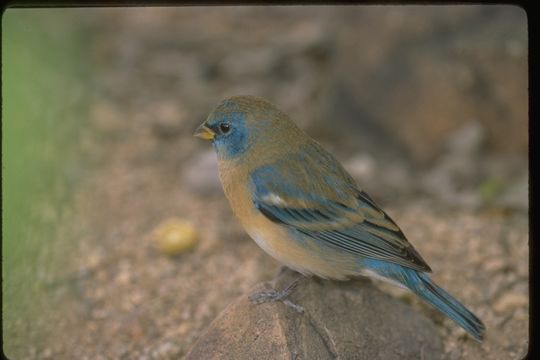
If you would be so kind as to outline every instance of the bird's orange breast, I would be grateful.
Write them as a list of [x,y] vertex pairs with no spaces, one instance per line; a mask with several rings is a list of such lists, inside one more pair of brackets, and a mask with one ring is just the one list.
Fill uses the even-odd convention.
[[220,163],[220,177],[225,194],[234,213],[246,231],[264,251],[283,264],[306,275],[313,274],[325,278],[343,280],[356,274],[358,270],[355,263],[355,259],[352,255],[320,243],[316,240],[278,223],[272,222],[255,207],[252,196],[253,192],[249,174],[245,169],[226,163]]

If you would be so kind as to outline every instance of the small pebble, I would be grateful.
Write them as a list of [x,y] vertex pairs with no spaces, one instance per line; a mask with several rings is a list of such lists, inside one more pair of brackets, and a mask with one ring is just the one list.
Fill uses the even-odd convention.
[[193,225],[183,219],[173,218],[164,221],[159,224],[153,232],[153,238],[159,251],[164,254],[171,256],[175,256],[186,252],[192,249],[196,245],[198,238],[197,233]]
[[504,258],[494,258],[494,259],[490,259],[485,261],[483,266],[486,271],[491,272],[497,272],[502,270],[507,267],[507,264]]
[[516,293],[507,293],[502,296],[495,304],[493,308],[496,312],[501,313],[508,312],[518,308],[526,306],[530,300],[526,294]]

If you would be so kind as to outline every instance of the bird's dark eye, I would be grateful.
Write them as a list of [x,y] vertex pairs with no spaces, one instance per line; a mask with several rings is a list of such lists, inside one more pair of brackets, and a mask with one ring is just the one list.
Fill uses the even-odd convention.
[[221,133],[225,134],[229,132],[230,130],[230,124],[226,123],[221,123],[219,126]]

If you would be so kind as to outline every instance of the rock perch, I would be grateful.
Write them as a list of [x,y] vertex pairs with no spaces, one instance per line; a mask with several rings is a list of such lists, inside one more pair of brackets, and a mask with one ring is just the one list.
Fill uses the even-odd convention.
[[253,304],[248,300],[248,295],[274,286],[281,291],[299,275],[285,268],[269,283],[259,284],[231,304],[214,320],[200,337],[186,356],[186,360],[229,359],[307,359],[401,359],[440,359],[442,355],[442,343],[433,323],[403,302],[379,290],[368,280],[356,280],[345,282],[328,281],[315,278],[303,278],[288,299],[304,308],[304,313],[300,313],[280,302]]

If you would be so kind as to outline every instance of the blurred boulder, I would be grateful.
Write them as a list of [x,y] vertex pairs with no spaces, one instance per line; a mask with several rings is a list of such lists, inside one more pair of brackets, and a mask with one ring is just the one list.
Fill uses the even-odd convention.
[[437,162],[425,173],[421,179],[422,187],[423,191],[451,205],[455,205],[473,209],[479,208],[482,204],[482,200],[481,193],[467,185],[475,182],[482,174],[483,167],[479,165],[481,152],[480,151],[484,143],[484,135],[485,131],[481,125],[475,122],[470,122],[463,125],[446,136],[443,142],[443,146],[444,151],[437,160]]
[[406,161],[392,160],[383,161],[366,152],[355,154],[341,163],[345,168],[353,177],[357,182],[358,186],[370,194],[373,199],[382,206],[386,203],[391,203],[395,204],[399,199],[418,191],[417,176]]
[[502,156],[486,156],[483,152],[485,141],[485,130],[477,121],[464,124],[449,134],[443,142],[443,152],[432,167],[423,172],[420,178],[421,191],[451,206],[458,206],[474,210],[484,206],[494,206],[498,208],[514,210],[528,210],[528,172],[526,168],[526,162],[522,157]]
[[460,127],[450,134],[450,136],[446,139],[445,144],[449,152],[467,157],[470,156],[475,156],[479,154],[485,141],[485,128],[476,121],[471,121]]
[[475,119],[485,128],[488,151],[506,151],[526,154],[528,145],[527,122],[528,114],[527,21],[525,12],[516,6],[452,6],[444,7],[405,7],[348,7],[338,14],[340,22],[336,39],[335,69],[331,84],[327,84],[321,119],[333,119],[328,131],[346,129],[341,136],[355,141],[360,150],[370,150],[378,153],[386,151],[391,144],[397,151],[404,150],[416,164],[430,164],[443,150],[443,141],[447,133],[469,121]]
[[[306,278],[301,280],[289,299],[305,308],[302,314],[280,302],[265,303],[257,305],[250,303],[247,293],[243,295],[225,309],[213,322],[196,342],[186,357],[187,360],[210,359],[398,359],[440,359],[442,355],[441,341],[433,324],[406,304],[380,291],[367,280],[336,282]],[[266,290],[273,286],[281,290],[296,279],[297,274],[285,269],[271,283],[258,284],[250,293]]]

